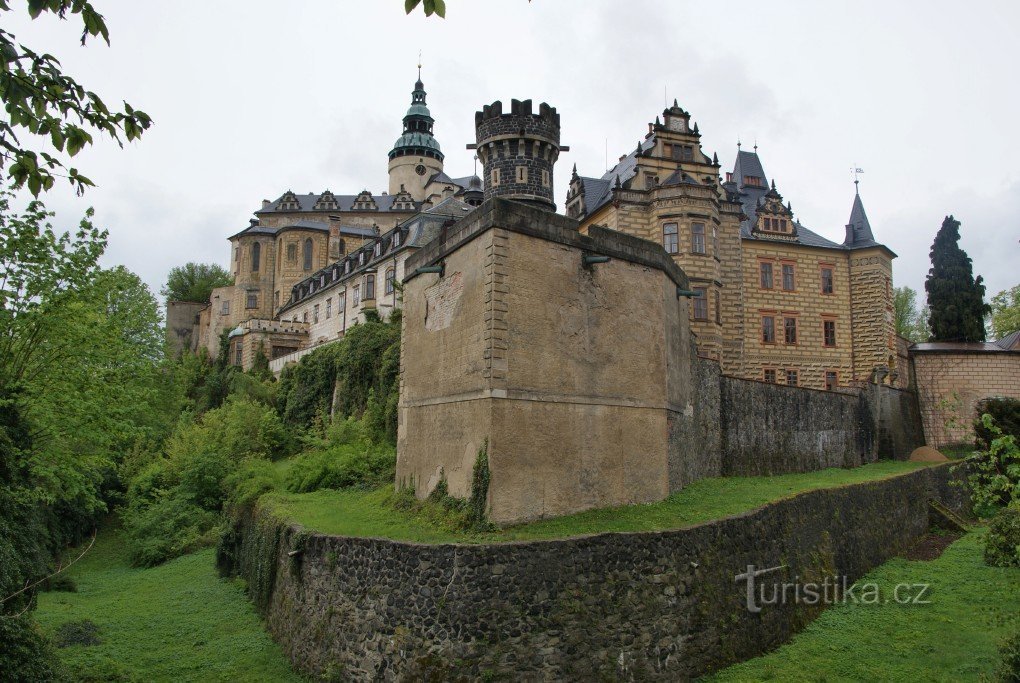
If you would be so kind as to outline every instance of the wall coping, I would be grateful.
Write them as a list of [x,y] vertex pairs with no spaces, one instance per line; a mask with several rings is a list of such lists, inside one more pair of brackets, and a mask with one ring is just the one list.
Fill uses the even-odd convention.
[[495,197],[486,201],[458,222],[442,231],[438,237],[410,256],[406,260],[404,284],[416,277],[415,271],[420,267],[434,265],[486,231],[496,228],[561,244],[594,254],[602,255],[663,271],[679,288],[688,289],[689,283],[687,275],[657,243],[599,226],[591,225],[586,236],[579,232],[579,221],[545,210],[503,198]]

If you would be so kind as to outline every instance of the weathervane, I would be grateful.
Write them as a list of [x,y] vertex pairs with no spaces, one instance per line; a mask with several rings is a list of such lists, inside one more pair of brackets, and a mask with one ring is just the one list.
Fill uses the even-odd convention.
[[852,171],[854,176],[855,192],[859,196],[859,174],[862,174],[864,172],[862,168],[856,167],[856,163],[852,169]]
[[419,57],[417,66],[418,70],[418,79],[419,81],[421,76],[422,62],[422,52],[423,51],[419,50]]

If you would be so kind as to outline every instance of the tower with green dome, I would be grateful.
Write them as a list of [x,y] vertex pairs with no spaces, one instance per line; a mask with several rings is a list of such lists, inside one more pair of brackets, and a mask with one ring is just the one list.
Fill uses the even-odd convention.
[[443,171],[443,155],[438,142],[433,135],[434,122],[426,103],[426,94],[419,70],[419,76],[412,94],[412,102],[403,120],[403,132],[389,152],[389,194],[396,194],[404,190],[410,193],[415,201],[422,201],[425,197],[425,187],[431,177]]

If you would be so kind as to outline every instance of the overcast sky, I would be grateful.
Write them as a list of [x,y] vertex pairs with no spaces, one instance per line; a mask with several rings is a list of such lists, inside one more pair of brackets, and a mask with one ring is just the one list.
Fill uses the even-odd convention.
[[447,0],[447,19],[403,14],[403,0],[180,0],[176,2],[93,0],[110,27],[112,47],[97,41],[78,47],[79,23],[45,17],[33,22],[21,8],[5,28],[31,47],[56,54],[70,74],[113,104],[125,99],[154,118],[154,128],[123,150],[105,141],[79,154],[74,163],[98,184],[80,200],[62,185],[45,197],[61,228],[74,225],[88,205],[96,208],[96,222],[111,231],[106,264],[125,264],[158,291],[170,267],[192,260],[229,264],[228,236],[245,227],[263,198],[276,199],[283,191],[351,193],[387,190],[386,154],[400,133],[421,49],[428,100],[451,177],[472,173],[473,114],[482,104],[514,98],[549,102],[561,113],[563,153],[556,169],[556,198],[561,210],[572,163],[585,175],[598,176],[622,154],[633,149],[665,102],[676,98],[699,124],[706,153],[718,152],[724,171],[732,169],[738,136],[748,148],[756,141],[765,169],[805,226],[841,243],[853,199],[852,166],[862,167],[861,192],[876,238],[895,250],[894,282],[923,291],[931,243],[946,213],[962,221],[963,244],[992,294],[1020,282],[1020,163],[1016,128],[1020,105],[1015,70],[1020,61],[1020,2],[691,2],[684,0]]

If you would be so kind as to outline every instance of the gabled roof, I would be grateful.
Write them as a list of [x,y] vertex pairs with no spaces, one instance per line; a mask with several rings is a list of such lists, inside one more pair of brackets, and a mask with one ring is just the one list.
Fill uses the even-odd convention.
[[426,186],[433,183],[446,183],[458,186],[463,190],[469,190],[473,189],[482,190],[482,181],[478,176],[474,175],[457,178],[452,178],[442,171],[440,171],[432,176],[426,184]]
[[[338,209],[313,209],[322,193],[296,194],[294,195],[298,202],[300,208],[296,210],[278,208],[282,200],[289,193],[285,193],[265,207],[255,211],[255,215],[280,211],[285,212],[303,212],[307,211],[334,212],[352,211],[355,201],[359,195],[334,195]],[[392,211],[396,212],[407,213],[418,210],[420,203],[416,203],[415,210],[393,208],[396,195],[381,194],[383,195],[371,195],[380,212]]]
[[996,345],[1005,350],[1020,350],[1020,329],[1009,334],[994,342]]

